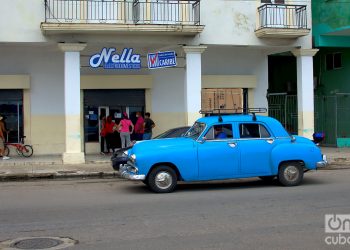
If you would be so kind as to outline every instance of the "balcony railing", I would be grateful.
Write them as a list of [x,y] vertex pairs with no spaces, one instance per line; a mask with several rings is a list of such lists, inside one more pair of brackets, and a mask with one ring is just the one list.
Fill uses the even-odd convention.
[[306,5],[295,5],[273,4],[264,4],[258,8],[259,17],[260,23],[259,29],[268,28],[279,29],[308,29]]
[[131,24],[149,24],[182,25],[200,25],[200,0],[153,0],[149,1],[143,0],[45,0],[45,23],[86,23]]

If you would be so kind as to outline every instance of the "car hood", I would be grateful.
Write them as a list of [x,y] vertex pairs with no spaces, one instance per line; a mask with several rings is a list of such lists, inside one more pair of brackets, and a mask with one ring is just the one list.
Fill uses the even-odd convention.
[[173,138],[155,139],[137,142],[129,151],[129,154],[135,153],[139,154],[140,153],[145,152],[149,153],[150,152],[169,151],[174,149],[178,150],[182,148],[193,147],[195,142],[193,139],[184,137],[181,137],[177,138]]

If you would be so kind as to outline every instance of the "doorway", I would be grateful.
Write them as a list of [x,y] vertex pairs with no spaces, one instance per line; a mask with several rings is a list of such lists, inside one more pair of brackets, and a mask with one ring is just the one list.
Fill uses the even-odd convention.
[[4,123],[5,121],[6,130],[10,131],[8,134],[8,142],[14,143],[19,142],[21,137],[23,136],[23,90],[0,90],[0,113],[3,117]]
[[[129,115],[128,116],[135,125],[136,119],[136,112],[140,112],[143,114],[145,110],[145,90],[143,89],[117,90],[109,89],[107,90],[84,90],[84,130],[85,148],[87,152],[100,152],[101,146],[105,143],[100,134],[102,126],[102,117],[106,117],[111,116],[112,120],[118,125],[124,112]],[[114,134],[113,140],[114,148],[120,148],[120,137],[117,130]],[[133,134],[130,138],[133,139]]]

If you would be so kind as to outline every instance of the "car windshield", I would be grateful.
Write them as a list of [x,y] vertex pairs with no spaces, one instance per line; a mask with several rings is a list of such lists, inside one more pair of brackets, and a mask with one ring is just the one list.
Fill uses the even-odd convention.
[[198,138],[205,128],[207,126],[203,123],[196,122],[185,134],[184,136],[190,138],[194,139],[195,141]]

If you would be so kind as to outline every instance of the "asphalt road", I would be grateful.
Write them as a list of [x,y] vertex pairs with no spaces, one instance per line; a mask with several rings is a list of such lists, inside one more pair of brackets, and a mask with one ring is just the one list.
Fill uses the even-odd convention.
[[[267,184],[257,179],[242,180],[220,183],[180,185],[176,192],[169,194],[151,194],[143,184],[125,181],[117,181],[113,179],[95,180],[42,181],[10,182],[0,182],[0,241],[29,236],[49,236],[70,237],[79,241],[72,249],[337,249],[339,246],[330,246],[325,243],[325,237],[329,236],[325,231],[325,214],[350,214],[350,169],[328,170],[306,173],[303,185],[296,187],[281,187],[277,183]],[[345,248],[349,249],[350,244]]]

